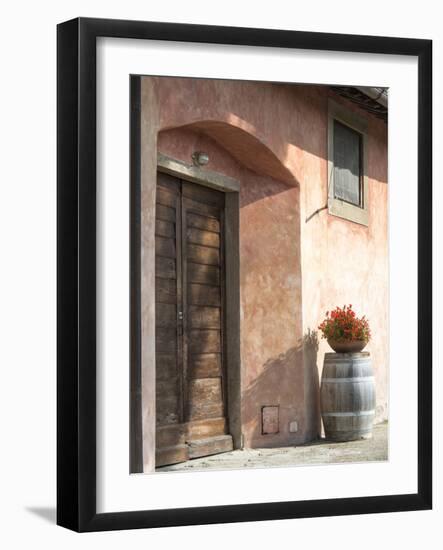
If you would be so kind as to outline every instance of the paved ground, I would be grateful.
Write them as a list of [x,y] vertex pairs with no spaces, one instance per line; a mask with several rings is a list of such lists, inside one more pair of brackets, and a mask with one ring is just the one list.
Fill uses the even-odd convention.
[[288,447],[269,449],[255,449],[237,450],[230,452],[192,460],[179,464],[158,468],[158,472],[171,471],[204,470],[211,469],[233,469],[298,465],[305,465],[352,462],[385,461],[388,457],[388,424],[385,422],[374,427],[373,439],[342,443],[333,443],[320,440],[295,447]]

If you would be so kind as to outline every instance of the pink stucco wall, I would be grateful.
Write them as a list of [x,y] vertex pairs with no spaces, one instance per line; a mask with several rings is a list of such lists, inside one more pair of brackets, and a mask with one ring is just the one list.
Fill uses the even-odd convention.
[[[346,101],[333,97],[339,102],[356,111],[368,121],[367,165],[369,222],[367,227],[330,215],[326,209],[309,219],[312,214],[327,203],[327,164],[325,160],[327,144],[326,133],[327,113],[324,105],[310,116],[310,126],[316,128],[322,150],[313,158],[308,153],[297,176],[301,182],[300,220],[302,251],[303,314],[304,334],[317,328],[322,316],[337,305],[352,304],[359,315],[365,314],[369,320],[373,338],[364,350],[370,351],[375,374],[377,399],[376,422],[388,418],[388,371],[389,336],[388,313],[389,292],[388,285],[388,209],[387,164],[387,126],[381,121],[372,117]],[[306,398],[307,421],[315,430],[317,419],[311,416],[314,412],[317,396],[314,390]],[[320,340],[316,364],[320,376],[324,353],[330,350],[325,340]],[[307,373],[315,372],[312,356],[308,361]],[[306,384],[307,391],[315,385],[314,381]]]
[[[145,77],[142,81],[142,121],[150,127],[142,141],[142,149],[147,157],[142,174],[142,198],[145,191],[145,217],[149,226],[153,215],[152,187],[155,183],[155,150],[191,164],[192,151],[203,150],[210,155],[209,169],[234,177],[240,182],[240,250],[242,397],[242,422],[246,445],[257,446],[297,443],[315,437],[319,429],[318,382],[326,345],[321,341],[317,352],[315,331],[326,310],[350,302],[357,311],[369,318],[374,338],[368,347],[372,354],[377,386],[377,420],[387,416],[388,345],[387,152],[387,129],[384,123],[359,110],[368,123],[369,226],[365,227],[330,215],[326,209],[306,220],[327,202],[327,110],[329,91],[324,87],[195,79]],[[280,434],[261,436],[260,406],[280,404]],[[146,305],[153,292],[150,275],[144,273]],[[147,336],[152,315],[147,304],[144,327]],[[152,357],[146,357],[146,376],[152,377]],[[289,432],[289,422],[296,420],[297,432]],[[358,109],[344,100],[333,97],[351,109]],[[146,260],[141,272],[152,269]]]

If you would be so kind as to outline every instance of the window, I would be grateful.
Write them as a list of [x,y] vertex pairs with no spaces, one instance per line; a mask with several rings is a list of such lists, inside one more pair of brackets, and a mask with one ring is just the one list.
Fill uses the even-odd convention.
[[346,126],[334,119],[334,156],[333,160],[334,164],[334,197],[340,199],[357,206],[362,206],[361,195],[361,178],[362,174],[361,167],[361,134]]
[[353,112],[349,111],[342,106],[330,100],[329,104],[328,153],[329,178],[328,209],[330,214],[364,225],[368,225],[366,162],[366,122]]

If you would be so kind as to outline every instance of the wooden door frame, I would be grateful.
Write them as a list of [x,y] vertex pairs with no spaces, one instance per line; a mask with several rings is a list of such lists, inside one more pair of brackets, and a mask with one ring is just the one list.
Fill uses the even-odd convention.
[[223,233],[225,248],[224,258],[225,264],[224,345],[224,349],[227,396],[227,413],[229,432],[233,439],[233,444],[236,449],[243,447],[243,442],[241,424],[241,369],[240,346],[240,284],[239,261],[239,199],[240,183],[236,180],[225,175],[196,166],[189,165],[158,152],[157,163],[157,170],[190,182],[198,184],[225,193],[225,203]]

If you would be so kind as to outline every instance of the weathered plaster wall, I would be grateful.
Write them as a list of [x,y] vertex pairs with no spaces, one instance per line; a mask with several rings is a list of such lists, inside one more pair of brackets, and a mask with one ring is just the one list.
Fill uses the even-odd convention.
[[[368,121],[369,228],[331,216],[324,209],[307,221],[308,217],[327,203],[327,108],[328,90],[322,87],[195,79],[144,77],[142,81],[142,119],[149,127],[142,173],[142,201],[148,226],[144,231],[145,260],[142,267],[143,317],[143,338],[147,338],[143,356],[145,381],[154,384],[152,332],[153,318],[149,303],[153,293],[150,226],[155,206],[152,190],[155,186],[155,151],[151,147],[158,132],[184,127],[179,130],[159,134],[159,150],[190,163],[190,152],[203,148],[211,157],[210,168],[230,175],[241,181],[241,270],[243,391],[244,401],[243,416],[245,436],[249,445],[265,445],[264,439],[257,427],[257,404],[277,396],[282,401],[280,442],[295,442],[315,437],[319,428],[318,383],[325,345],[322,341],[317,353],[315,331],[325,312],[338,304],[352,303],[357,311],[368,316],[375,337],[369,346],[376,371],[378,420],[387,415],[388,293],[387,232],[387,132],[385,124],[358,110]],[[152,411],[145,407],[145,429],[154,433]],[[298,432],[288,436],[287,425],[292,418],[298,421]],[[357,108],[338,98],[351,109]]]

